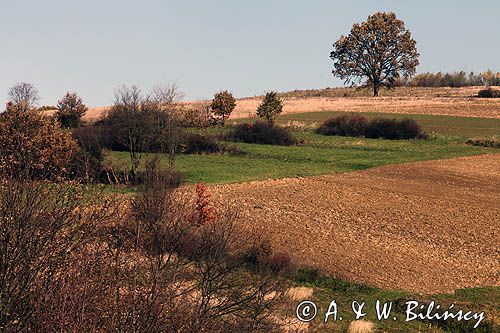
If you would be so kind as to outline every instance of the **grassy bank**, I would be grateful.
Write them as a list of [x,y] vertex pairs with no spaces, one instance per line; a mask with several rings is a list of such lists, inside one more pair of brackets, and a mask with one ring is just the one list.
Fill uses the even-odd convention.
[[[184,173],[188,183],[194,183],[202,181],[209,183],[226,183],[243,182],[255,180],[308,176],[352,171],[365,169],[382,165],[466,156],[495,152],[492,148],[472,147],[458,141],[441,139],[433,140],[386,140],[324,136],[305,131],[294,131],[297,137],[305,141],[302,145],[288,147],[239,143],[228,143],[241,149],[241,153],[236,155],[224,154],[198,155],[180,155],[176,157],[175,165],[176,169]],[[129,167],[128,158],[128,153],[109,151],[106,155],[107,163],[113,166],[114,170],[125,170]]]
[[[313,294],[310,300],[314,301],[318,308],[318,317],[310,324],[320,332],[346,332],[350,322],[356,319],[351,308],[352,301],[367,302],[364,308],[366,315],[363,319],[371,321],[377,330],[388,332],[470,332],[475,320],[466,323],[452,320],[437,322],[432,322],[417,320],[405,323],[406,313],[406,301],[414,300],[426,305],[433,301],[443,309],[448,309],[449,305],[455,304],[454,311],[462,310],[466,311],[485,312],[485,318],[474,332],[491,332],[498,328],[498,315],[500,311],[500,287],[473,288],[456,290],[453,294],[420,295],[409,292],[385,290],[328,277],[311,278],[307,270],[303,274],[299,275],[296,280],[298,286],[306,286],[313,289]],[[388,320],[377,321],[375,306],[377,299],[384,303],[392,303],[392,310]],[[335,322],[330,318],[329,323],[323,324],[325,314],[332,300],[335,300],[338,307],[338,316],[343,318]],[[289,305],[290,307],[297,306],[301,300]]]
[[[500,119],[449,116],[405,114],[360,112],[355,112],[370,119],[378,117],[393,118],[399,119],[404,118],[412,118],[419,122],[426,133],[437,133],[448,136],[454,136],[462,138],[468,138],[476,136],[487,136],[500,135]],[[331,117],[348,114],[352,114],[352,112],[329,111],[322,111],[318,112],[312,112],[282,115],[277,122],[282,125],[294,125],[317,126],[322,122]],[[247,119],[235,120],[236,123],[255,121],[256,117],[251,120]]]

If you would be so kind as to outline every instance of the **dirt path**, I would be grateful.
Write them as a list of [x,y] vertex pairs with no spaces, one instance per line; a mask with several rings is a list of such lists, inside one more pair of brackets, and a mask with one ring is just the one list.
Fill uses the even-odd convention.
[[263,232],[271,238],[277,250],[289,253],[296,262],[315,266],[332,275],[385,288],[402,289],[426,293],[449,292],[455,289],[475,286],[500,285],[500,154],[379,167],[363,171],[334,175],[254,182],[244,184],[222,185],[211,187],[214,201],[229,202],[241,211],[241,222],[245,225]]

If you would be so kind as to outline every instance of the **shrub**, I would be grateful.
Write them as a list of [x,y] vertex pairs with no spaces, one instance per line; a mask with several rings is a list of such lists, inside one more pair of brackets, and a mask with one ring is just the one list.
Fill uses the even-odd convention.
[[240,149],[236,147],[229,146],[219,141],[213,136],[204,134],[193,133],[189,133],[184,136],[180,145],[180,150],[182,153],[189,154],[217,153],[226,153],[237,154],[242,153]]
[[466,144],[477,146],[489,147],[496,148],[500,148],[500,136],[491,136],[493,137],[481,138],[473,138],[466,141]]
[[500,90],[487,89],[483,89],[478,92],[478,97],[481,98],[500,98]]
[[266,144],[288,146],[293,145],[298,143],[298,140],[292,135],[288,129],[263,122],[258,121],[254,124],[243,124],[237,125],[229,135],[228,139],[247,143]]
[[213,136],[205,135],[194,133],[189,133],[184,136],[183,141],[181,144],[181,152],[189,154],[214,153],[224,152],[224,146],[219,143]]
[[262,102],[257,109],[257,115],[262,118],[264,118],[270,123],[274,122],[275,117],[281,114],[283,108],[283,104],[280,98],[278,97],[277,92],[272,91],[267,93],[266,94]]
[[180,126],[184,127],[197,128],[202,128],[207,127],[211,125],[213,121],[211,113],[211,107],[210,103],[206,102],[198,102],[196,103],[191,103],[188,107],[181,109],[179,113],[180,117]]
[[67,128],[75,128],[80,124],[82,116],[84,115],[87,110],[87,108],[80,97],[75,93],[71,93],[67,92],[65,96],[58,102],[56,116],[62,127]]
[[368,126],[368,120],[364,117],[360,115],[344,115],[332,118],[331,118],[322,123],[317,130],[318,134],[328,135],[351,136],[361,136],[365,135],[367,124]]
[[368,120],[364,117],[359,115],[344,115],[331,118],[322,123],[317,130],[318,134],[329,135],[352,136],[364,136],[368,138],[403,139],[424,138],[426,137],[420,126],[415,120],[407,118],[400,120],[389,118],[376,118],[372,120]]
[[115,92],[115,102],[108,114],[103,118],[101,123],[112,137],[110,144],[119,146],[129,152],[132,179],[136,180],[140,163],[145,152],[163,152],[169,154],[169,165],[172,166],[174,157],[177,150],[181,134],[178,116],[178,107],[171,102],[171,92],[169,88],[163,92],[160,87],[147,96],[143,96],[139,88],[135,86],[123,86]]
[[75,166],[75,172],[79,174],[81,179],[83,179],[87,182],[93,181],[98,179],[103,169],[102,164],[104,159],[101,134],[100,127],[92,126],[86,126],[82,127],[79,127],[73,130],[72,136],[76,141],[80,148],[76,158],[77,162]]
[[214,116],[220,119],[222,126],[224,126],[226,120],[230,115],[235,108],[236,104],[236,101],[231,93],[227,91],[222,91],[215,94],[211,104],[211,108],[214,114]]
[[10,109],[0,115],[0,164],[1,176],[12,178],[19,178],[59,180],[72,177],[71,172],[71,166],[77,152],[78,148],[70,133],[61,130],[58,122],[35,111],[28,111],[22,112]]
[[419,124],[413,119],[407,118],[401,120],[385,118],[375,118],[369,122],[365,134],[367,138],[399,139],[409,139],[424,138],[425,136]]

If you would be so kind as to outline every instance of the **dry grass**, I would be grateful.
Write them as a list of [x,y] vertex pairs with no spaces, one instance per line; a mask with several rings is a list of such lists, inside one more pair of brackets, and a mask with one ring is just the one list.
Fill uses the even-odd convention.
[[359,321],[354,321],[350,323],[348,330],[348,333],[369,333],[374,331],[374,326],[372,322],[365,320],[357,320]]
[[[383,92],[381,97],[377,98],[370,97],[367,91],[356,92],[351,88],[342,88],[325,90],[303,91],[284,93],[284,114],[302,113],[306,112],[321,111],[381,112],[392,113],[440,115],[493,118],[500,118],[500,99],[482,99],[474,97],[483,87],[445,88],[410,88],[403,87]],[[257,108],[261,101],[261,97],[239,99],[235,110],[229,119],[254,117]],[[95,119],[101,116],[103,112],[109,109],[108,107],[97,107],[89,110],[85,116],[87,120]],[[185,102],[185,104],[198,103],[198,102]]]

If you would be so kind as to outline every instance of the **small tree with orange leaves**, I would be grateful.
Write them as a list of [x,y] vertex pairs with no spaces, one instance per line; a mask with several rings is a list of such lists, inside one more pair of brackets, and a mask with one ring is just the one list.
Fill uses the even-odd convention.
[[34,110],[20,111],[12,103],[8,103],[6,111],[0,115],[0,176],[11,178],[19,178],[59,180],[71,176],[71,164],[75,157],[78,150],[77,144],[72,138],[70,133],[61,130],[58,122]]

